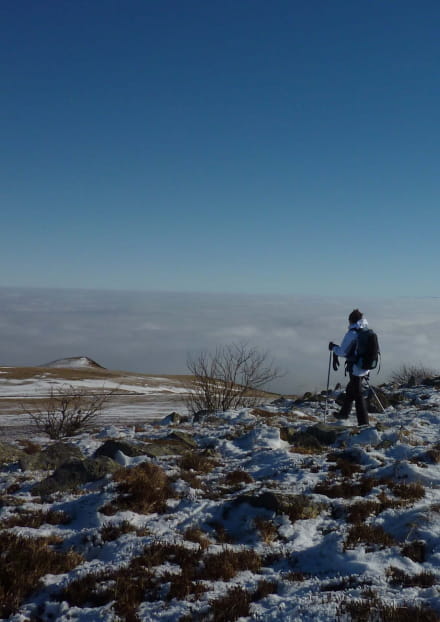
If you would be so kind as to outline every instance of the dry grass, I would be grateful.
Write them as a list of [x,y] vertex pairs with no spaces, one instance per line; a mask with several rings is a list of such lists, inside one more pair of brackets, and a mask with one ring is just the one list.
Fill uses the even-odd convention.
[[390,584],[394,587],[401,587],[405,588],[412,587],[417,587],[424,588],[431,587],[438,582],[437,581],[436,577],[433,573],[425,571],[416,575],[407,575],[404,571],[392,566],[386,570],[386,575]]
[[356,502],[350,505],[347,516],[347,521],[351,523],[360,523],[365,521],[368,517],[372,515],[376,515],[380,512],[382,507],[380,503],[374,500],[366,500],[362,501]]
[[274,417],[278,417],[280,413],[276,412],[272,412],[261,408],[254,408],[251,412],[250,414],[262,417],[266,419],[270,419]]
[[117,487],[118,497],[109,504],[100,510],[105,514],[113,514],[119,511],[129,510],[135,512],[144,514],[165,512],[167,508],[166,504],[166,500],[175,496],[171,488],[170,481],[168,477],[162,468],[149,462],[145,462],[133,467],[120,469],[114,475],[114,479],[117,483]]
[[425,496],[426,492],[424,486],[419,482],[412,482],[408,483],[400,482],[389,482],[388,485],[391,491],[397,496],[402,499],[406,500],[410,502],[414,502],[421,499]]
[[186,471],[192,471],[198,473],[206,474],[212,471],[217,465],[216,461],[209,457],[201,453],[195,452],[186,452],[181,458],[178,462],[178,466],[182,469]]
[[357,473],[362,472],[362,467],[347,460],[343,458],[339,457],[334,460],[335,464],[329,467],[329,471],[339,471],[343,477],[351,477]]
[[317,484],[314,489],[314,493],[322,494],[330,498],[342,498],[349,499],[358,496],[364,497],[371,492],[371,490],[381,482],[372,478],[366,477],[357,482],[354,482],[348,479],[344,479],[339,482],[336,482],[331,478]]
[[424,541],[414,541],[409,543],[402,547],[401,552],[402,555],[409,558],[413,561],[419,563],[425,562],[426,558],[426,545]]
[[149,531],[145,528],[143,529],[137,528],[132,525],[127,521],[123,521],[117,525],[110,523],[104,524],[101,530],[101,537],[103,542],[113,541],[117,539],[123,535],[130,533],[135,533],[137,537],[141,537],[149,535]]
[[41,451],[42,448],[41,445],[27,439],[20,439],[19,443],[23,451],[28,454],[31,455],[35,454]]
[[344,600],[338,605],[336,621],[346,622],[348,614],[350,622],[439,622],[439,617],[438,613],[429,607],[421,604],[413,605],[392,605],[384,603],[376,598],[372,599],[364,599]]
[[232,622],[242,617],[248,617],[250,614],[250,605],[252,601],[250,593],[238,586],[232,588],[223,596],[215,600],[210,601],[210,620],[213,622]]
[[71,522],[71,518],[65,511],[50,510],[46,511],[39,510],[31,511],[23,511],[17,514],[15,514],[0,522],[0,528],[27,527],[37,529],[45,524],[56,525],[65,525]]
[[204,550],[208,548],[210,544],[209,540],[205,533],[199,528],[195,526],[187,528],[184,534],[185,539],[195,543],[199,544],[202,549]]
[[224,481],[226,485],[236,486],[237,485],[252,483],[254,482],[254,478],[247,472],[241,469],[237,469],[228,473],[225,477]]
[[39,586],[40,580],[46,574],[59,574],[69,571],[83,561],[82,557],[76,553],[71,551],[63,553],[52,551],[45,539],[32,539],[23,537],[3,531],[0,535],[0,616],[6,618],[16,611],[25,598],[29,596]]
[[255,527],[259,532],[262,540],[265,544],[269,544],[278,538],[278,531],[276,525],[272,521],[264,519],[261,517],[257,517],[254,519]]
[[239,551],[235,551],[228,549],[223,549],[221,552],[208,555],[204,558],[204,564],[203,577],[208,580],[216,581],[219,580],[228,581],[234,577],[238,572],[248,570],[257,573],[260,569],[262,564],[261,559],[257,553],[253,550],[247,549]]
[[361,523],[356,523],[350,529],[346,540],[344,544],[344,550],[350,549],[362,544],[367,545],[367,550],[373,550],[386,548],[396,544],[396,540],[380,526],[372,525],[368,525]]

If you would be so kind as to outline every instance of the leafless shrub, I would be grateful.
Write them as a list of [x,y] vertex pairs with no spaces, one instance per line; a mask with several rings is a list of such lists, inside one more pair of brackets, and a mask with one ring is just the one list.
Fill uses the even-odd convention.
[[6,618],[16,611],[25,598],[38,587],[41,578],[47,573],[58,574],[72,569],[83,561],[81,556],[71,551],[63,553],[53,551],[49,546],[46,539],[40,538],[25,538],[9,532],[2,532],[0,538],[0,617]]
[[415,365],[409,365],[403,364],[391,374],[390,379],[393,382],[399,385],[413,384],[415,385],[419,384],[424,380],[437,376],[438,372],[421,364]]
[[189,387],[190,393],[187,402],[188,410],[193,413],[203,410],[214,412],[254,405],[261,396],[262,388],[281,375],[273,363],[268,361],[268,354],[259,352],[256,348],[250,347],[246,344],[240,343],[217,348],[214,353],[201,352],[197,357],[188,357],[187,366],[193,378]]
[[52,440],[72,436],[90,428],[94,424],[101,413],[103,408],[111,399],[117,389],[107,390],[103,389],[99,392],[95,393],[70,385],[63,385],[59,387],[52,387],[48,398],[39,406],[27,407],[23,405],[23,409],[40,432],[45,432]]

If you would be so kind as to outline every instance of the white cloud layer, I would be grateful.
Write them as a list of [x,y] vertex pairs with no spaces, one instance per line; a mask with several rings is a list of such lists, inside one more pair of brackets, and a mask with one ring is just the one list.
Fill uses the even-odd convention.
[[[382,352],[382,369],[379,376],[372,375],[374,385],[385,381],[390,373],[403,364],[414,364],[440,370],[440,298],[358,299],[338,299],[311,297],[170,293],[120,292],[0,288],[0,313],[1,365],[40,365],[59,358],[86,355],[108,368],[155,374],[186,373],[186,356],[240,340],[267,351],[277,366],[285,371],[284,377],[273,384],[271,389],[286,393],[300,393],[306,390],[320,390],[326,386],[329,355],[327,345],[330,339],[339,343],[346,329],[348,313],[357,306],[361,309],[379,336]],[[337,382],[345,382],[342,370],[331,373],[331,387]]]

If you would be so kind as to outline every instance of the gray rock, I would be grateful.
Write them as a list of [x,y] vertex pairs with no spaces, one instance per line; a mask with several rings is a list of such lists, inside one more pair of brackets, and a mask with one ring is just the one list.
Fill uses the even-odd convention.
[[64,491],[73,489],[81,485],[98,480],[110,473],[114,472],[121,467],[109,457],[101,456],[95,459],[93,458],[68,462],[58,467],[51,476],[36,484],[32,488],[32,492],[37,495],[46,496],[58,491]]
[[335,443],[341,435],[345,434],[346,430],[338,426],[329,424],[319,423],[309,427],[304,431],[308,434],[312,436],[316,439],[323,445],[331,445]]
[[129,442],[131,441],[110,439],[103,443],[94,453],[94,457],[106,456],[114,460],[118,451],[121,452],[127,456],[132,457],[144,455],[148,455],[147,451],[148,445],[144,443],[142,444]]
[[74,460],[82,460],[84,457],[79,448],[71,444],[60,442],[56,442],[40,452],[31,455],[25,454],[20,459],[20,467],[23,471],[30,470],[52,470],[67,462]]
[[316,437],[306,432],[299,431],[295,428],[291,426],[288,426],[280,429],[280,438],[285,441],[297,447],[301,447],[305,449],[315,450],[318,451],[322,449],[322,445]]
[[162,424],[171,425],[177,425],[181,423],[181,416],[178,412],[173,412],[168,415],[164,417],[161,421]]
[[184,432],[179,431],[175,431],[167,437],[167,439],[180,441],[182,442],[190,448],[194,448],[194,449],[198,448],[198,445],[194,438],[189,434]]

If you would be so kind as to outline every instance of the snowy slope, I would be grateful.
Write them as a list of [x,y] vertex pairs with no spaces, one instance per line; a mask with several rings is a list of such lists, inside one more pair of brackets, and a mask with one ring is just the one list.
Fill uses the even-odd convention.
[[[0,480],[4,492],[0,514],[4,532],[30,537],[57,536],[56,550],[75,549],[83,558],[70,572],[46,575],[42,586],[26,597],[8,618],[16,622],[25,622],[38,612],[39,620],[99,622],[118,619],[171,622],[189,620],[221,621],[244,620],[326,622],[357,620],[440,620],[440,393],[435,387],[388,389],[400,398],[382,414],[372,415],[370,427],[331,421],[336,437],[329,445],[309,446],[304,433],[323,420],[323,401],[291,402],[286,400],[262,405],[260,409],[225,412],[198,421],[184,420],[179,424],[151,422],[137,427],[121,424],[69,439],[87,458],[110,437],[136,443],[168,438],[171,432],[189,433],[198,446],[187,453],[187,464],[178,454],[154,458],[117,453],[116,460],[129,473],[145,463],[161,468],[168,479],[171,491],[162,510],[140,511],[135,503],[118,507],[118,484],[110,477],[82,486],[75,492],[55,493],[44,499],[32,494],[31,485],[45,478],[47,472],[22,471],[15,465],[3,467]],[[37,528],[17,524],[24,511],[63,510],[69,517],[67,524],[44,524]],[[86,597],[65,588],[84,576]],[[127,582],[128,600],[114,587],[115,577]],[[237,568],[224,556],[246,553]],[[290,508],[276,507],[276,498],[293,499]],[[287,430],[299,434],[293,442],[285,441]],[[112,588],[102,603],[96,595]],[[115,528],[112,538],[108,539],[109,524]],[[141,575],[146,585],[138,590]],[[113,514],[106,510],[113,501]]]

